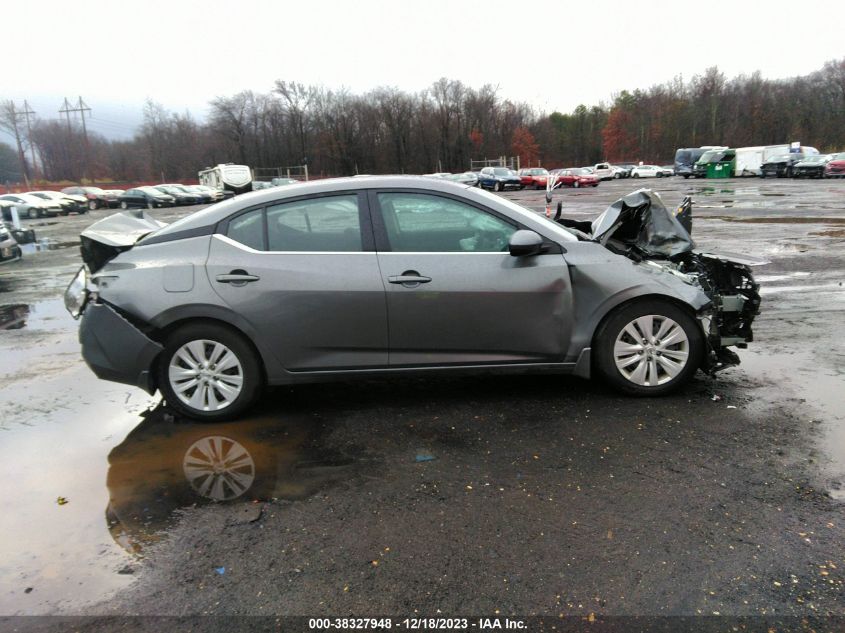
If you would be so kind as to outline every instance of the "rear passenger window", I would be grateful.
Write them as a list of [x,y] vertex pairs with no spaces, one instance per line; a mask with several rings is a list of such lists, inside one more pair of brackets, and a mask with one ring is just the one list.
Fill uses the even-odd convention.
[[256,250],[264,250],[264,236],[263,213],[263,209],[258,209],[236,217],[230,221],[228,226],[227,235],[229,238]]
[[268,249],[272,251],[329,252],[354,252],[363,250],[362,243],[357,194],[333,196],[284,203],[268,207],[266,212],[267,218]]

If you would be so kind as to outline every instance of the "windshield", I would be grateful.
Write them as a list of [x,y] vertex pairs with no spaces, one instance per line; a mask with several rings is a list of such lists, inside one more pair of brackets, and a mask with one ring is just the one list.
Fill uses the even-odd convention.
[[494,168],[493,171],[494,175],[501,176],[510,176],[511,174],[511,170],[506,168]]
[[783,154],[770,158],[768,162],[774,163],[779,162],[788,162],[794,157],[799,156],[796,154]]
[[541,168],[530,169],[530,175],[547,175],[548,173],[547,169]]
[[98,194],[102,194],[106,193],[100,188],[96,187],[87,187],[84,189],[87,193]]

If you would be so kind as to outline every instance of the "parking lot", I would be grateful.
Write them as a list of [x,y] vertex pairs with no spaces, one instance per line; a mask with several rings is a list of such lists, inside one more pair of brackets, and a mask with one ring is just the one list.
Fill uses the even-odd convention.
[[[752,345],[739,352],[743,363],[712,378],[701,375],[674,396],[639,400],[618,395],[599,382],[554,376],[387,380],[274,389],[247,418],[223,424],[197,424],[180,419],[139,389],[97,380],[80,359],[75,325],[62,306],[61,293],[79,266],[78,232],[112,210],[24,223],[35,229],[43,245],[29,248],[21,262],[0,267],[0,434],[5,485],[0,492],[0,604],[4,613],[145,614],[426,615],[484,613],[531,615],[816,615],[845,613],[845,521],[841,520],[845,493],[845,345],[845,181],[746,179],[712,181],[665,178],[641,182],[622,180],[554,192],[568,217],[590,220],[621,196],[644,184],[658,190],[668,207],[694,195],[693,235],[700,249],[753,255],[769,262],[755,269],[764,298]],[[237,490],[206,490],[191,473],[198,454],[219,447],[248,453],[253,468]],[[542,213],[544,192],[523,190],[501,194]],[[167,222],[189,212],[179,208],[150,211]]]

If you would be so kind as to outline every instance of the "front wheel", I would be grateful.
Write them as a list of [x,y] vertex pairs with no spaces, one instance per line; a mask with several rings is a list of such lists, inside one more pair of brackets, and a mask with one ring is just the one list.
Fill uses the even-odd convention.
[[638,173],[634,173],[632,177],[634,178],[638,178],[640,177]]
[[494,185],[493,190],[497,192],[501,191],[502,187],[501,183],[497,182]]
[[573,183],[573,187],[576,188],[580,188],[580,181],[576,180]]
[[627,394],[641,396],[656,396],[670,392],[689,380],[700,366],[704,350],[703,333],[694,318],[680,307],[661,299],[650,299],[627,304],[613,312],[601,325],[594,337],[595,365],[600,374],[614,387]]
[[39,211],[35,208],[29,208],[27,214],[28,219],[35,219],[39,217]]
[[93,211],[98,209],[98,204],[96,200],[89,200],[88,203],[88,209]]
[[200,420],[213,421],[234,417],[245,410],[257,400],[263,384],[261,369],[256,353],[242,336],[224,326],[210,323],[184,325],[168,337],[157,368],[158,385],[170,406],[189,417]]
[[128,203],[125,201],[121,201],[120,204],[120,208],[124,210],[128,209],[129,207]]

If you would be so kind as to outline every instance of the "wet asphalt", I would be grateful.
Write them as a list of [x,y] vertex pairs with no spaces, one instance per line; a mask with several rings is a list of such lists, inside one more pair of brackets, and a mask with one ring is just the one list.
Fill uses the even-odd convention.
[[[79,265],[78,232],[108,211],[28,223],[45,243],[18,262],[0,267],[0,443],[0,614],[197,614],[374,615],[453,614],[584,615],[845,615],[845,411],[842,332],[845,320],[845,181],[740,180],[698,181],[675,178],[647,182],[672,206],[688,193],[695,199],[693,235],[700,249],[754,255],[770,262],[755,269],[764,300],[750,349],[739,351],[743,364],[713,378],[700,375],[679,393],[662,399],[633,399],[617,395],[600,383],[555,375],[379,381],[273,389],[244,420],[205,426],[180,419],[139,389],[98,381],[79,359],[75,322],[64,312],[60,295]],[[629,180],[555,192],[569,217],[589,219],[640,184]],[[233,487],[213,487],[200,475],[203,459],[216,450],[243,466]],[[522,191],[504,194],[541,212],[544,192]],[[189,209],[153,211],[168,222]]]

